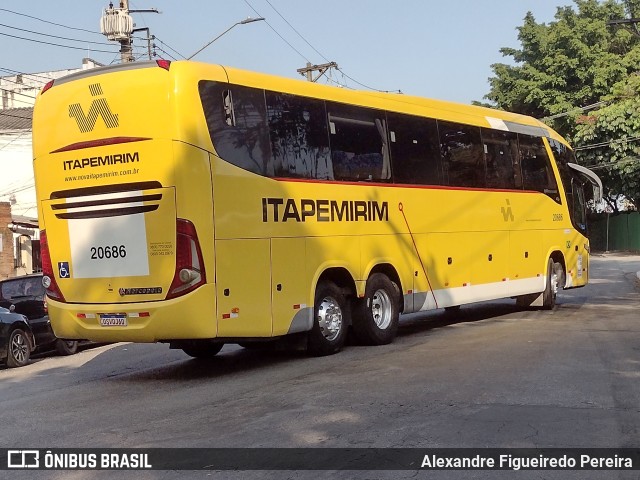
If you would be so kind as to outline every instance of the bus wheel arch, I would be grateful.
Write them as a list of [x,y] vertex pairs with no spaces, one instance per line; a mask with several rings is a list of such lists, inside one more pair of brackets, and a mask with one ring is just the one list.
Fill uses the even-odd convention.
[[370,345],[381,345],[391,343],[396,336],[399,322],[399,316],[402,309],[402,298],[399,278],[396,271],[389,265],[382,265],[373,269],[367,280],[364,299],[358,300],[353,320],[353,330],[355,335],[362,343]]
[[557,292],[566,286],[566,263],[563,254],[558,250],[553,250],[547,257],[545,269],[545,280],[544,290],[540,293],[527,294],[516,297],[516,302],[518,306],[526,308],[532,307],[547,310],[552,310],[556,307]]
[[558,277],[558,288],[563,289],[566,285],[566,274],[567,270],[564,256],[561,251],[555,250],[550,254],[550,258],[554,264],[553,269],[555,273]]

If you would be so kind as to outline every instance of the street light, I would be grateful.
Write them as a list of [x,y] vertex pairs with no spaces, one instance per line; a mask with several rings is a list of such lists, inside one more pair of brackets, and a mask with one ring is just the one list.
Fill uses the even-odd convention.
[[254,18],[249,17],[232,25],[226,30],[213,39],[193,54],[187,58],[187,61],[191,59],[206,48],[228,32],[236,26],[266,20],[262,17]]

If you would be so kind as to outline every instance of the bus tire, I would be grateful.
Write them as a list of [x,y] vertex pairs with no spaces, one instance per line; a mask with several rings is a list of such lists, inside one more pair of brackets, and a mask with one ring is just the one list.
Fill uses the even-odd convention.
[[17,328],[11,331],[7,345],[7,354],[6,363],[7,367],[11,368],[24,366],[29,362],[31,346],[28,338],[25,332],[21,328]]
[[194,358],[201,359],[209,359],[213,357],[218,354],[225,344],[221,343],[215,343],[211,342],[204,340],[206,341],[192,341],[189,345],[185,345],[181,348],[186,354]]
[[58,354],[63,356],[72,355],[78,352],[78,341],[58,339],[56,341],[55,347]]
[[[549,258],[547,269],[547,280],[543,296],[542,309],[547,310],[552,310],[556,305],[556,300],[559,283],[559,279],[560,275],[555,265],[559,265],[554,263],[553,259]],[[560,270],[563,268],[560,265]]]
[[319,284],[316,290],[314,306],[314,316],[312,328],[308,335],[307,346],[308,353],[314,356],[324,356],[334,354],[340,351],[344,345],[347,336],[348,316],[347,302],[340,288],[332,282],[325,281]]
[[353,330],[356,337],[361,343],[369,345],[381,345],[391,343],[396,336],[399,322],[400,298],[400,291],[398,285],[382,273],[374,273],[367,281],[365,289],[365,297],[361,300],[358,314],[353,321]]

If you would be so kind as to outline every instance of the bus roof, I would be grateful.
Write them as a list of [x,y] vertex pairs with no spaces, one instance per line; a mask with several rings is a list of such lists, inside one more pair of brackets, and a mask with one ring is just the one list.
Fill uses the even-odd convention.
[[185,75],[197,80],[214,80],[315,98],[416,115],[479,126],[541,137],[549,137],[567,144],[565,140],[547,125],[533,117],[491,108],[396,93],[355,90],[244,70],[220,65],[189,61],[148,61],[102,67],[75,73],[54,81],[56,85],[91,76],[126,70],[137,70],[157,66],[164,68],[176,75]]

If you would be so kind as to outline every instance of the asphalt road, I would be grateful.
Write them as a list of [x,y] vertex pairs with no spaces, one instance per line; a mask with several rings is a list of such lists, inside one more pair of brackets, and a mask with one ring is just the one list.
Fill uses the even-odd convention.
[[[311,359],[298,352],[258,352],[228,344],[213,361],[200,362],[160,344],[115,344],[86,349],[73,357],[42,357],[17,370],[0,367],[0,446],[7,448],[162,447],[640,447],[640,282],[634,273],[640,271],[640,256],[593,256],[593,277],[589,287],[559,293],[559,307],[553,311],[520,311],[511,300],[465,306],[455,316],[438,311],[404,319],[398,337],[392,345],[377,347],[350,346],[335,356]],[[0,478],[100,479],[105,478],[167,479],[180,478],[413,478],[640,479],[640,471],[630,472],[304,472],[98,472],[88,471],[26,472],[0,471]]]

